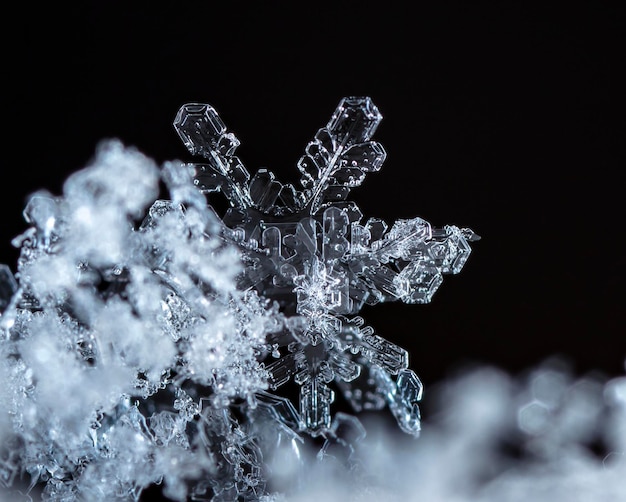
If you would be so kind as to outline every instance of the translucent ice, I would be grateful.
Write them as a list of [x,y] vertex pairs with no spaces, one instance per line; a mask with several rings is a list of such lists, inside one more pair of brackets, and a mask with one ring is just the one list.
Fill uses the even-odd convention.
[[[251,177],[234,151],[239,143],[210,105],[194,103],[185,105],[178,112],[174,125],[189,152],[206,158],[207,163],[191,164],[197,186],[210,198],[221,191],[231,206],[223,220],[229,236],[240,246],[246,268],[240,278],[240,287],[251,288],[278,301],[282,312],[291,317],[290,329],[274,337],[279,360],[263,363],[269,371],[271,385],[275,390],[294,376],[301,389],[300,410],[309,433],[320,434],[330,426],[333,392],[326,386],[333,380],[342,381],[341,389],[350,397],[354,395],[351,382],[359,376],[362,367],[374,366],[390,377],[407,368],[408,357],[405,351],[379,336],[368,326],[356,327],[353,317],[365,304],[399,300],[408,303],[428,303],[441,283],[443,274],[460,272],[470,251],[469,242],[478,238],[471,230],[448,226],[433,229],[423,218],[397,221],[389,228],[384,221],[372,218],[362,224],[362,214],[355,203],[346,200],[351,190],[363,182],[367,174],[381,168],[386,156],[384,147],[371,139],[383,116],[368,97],[348,97],[341,100],[327,125],[318,131],[298,162],[301,189],[281,184],[270,171],[263,169]],[[415,409],[413,416],[417,423],[419,415]],[[303,317],[299,322],[293,322],[295,316]],[[409,429],[417,434],[417,424]]]
[[[338,391],[358,411],[388,407],[401,430],[416,438],[420,433],[421,381],[409,367],[409,353],[379,334],[357,315],[363,306],[386,301],[428,303],[446,275],[460,272],[470,252],[470,243],[477,238],[471,230],[450,225],[439,228],[418,217],[388,224],[374,216],[364,221],[357,204],[348,200],[351,190],[381,168],[387,156],[383,146],[371,139],[383,117],[368,97],[343,98],[325,126],[318,130],[297,162],[301,187],[281,183],[272,172],[264,168],[251,175],[235,153],[239,144],[212,106],[195,102],[180,107],[173,124],[188,152],[202,162],[169,161],[160,167],[143,154],[115,140],[101,143],[91,164],[67,178],[59,197],[42,190],[31,195],[23,214],[30,228],[12,242],[21,249],[15,275],[7,265],[0,267],[0,303],[3,451],[0,461],[0,479],[7,488],[18,479],[41,489],[44,500],[138,500],[146,486],[161,484],[165,495],[174,500],[257,500],[277,496],[271,482],[286,458],[295,473],[313,459],[352,468],[357,465],[356,447],[366,432],[356,416],[332,411]],[[219,215],[213,200],[225,196],[229,210]],[[281,394],[290,383],[300,391],[294,401]],[[317,455],[307,454],[316,440],[323,440]],[[161,184],[168,193],[159,199]]]

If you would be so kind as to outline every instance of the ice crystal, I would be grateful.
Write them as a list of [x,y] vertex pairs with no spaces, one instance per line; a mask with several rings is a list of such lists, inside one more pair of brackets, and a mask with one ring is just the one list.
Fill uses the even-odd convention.
[[[395,221],[390,225],[375,216],[366,220],[349,195],[372,172],[380,170],[387,154],[372,138],[382,118],[370,97],[343,98],[326,126],[318,130],[297,163],[302,188],[279,182],[271,171],[260,169],[252,176],[235,153],[239,143],[210,104],[191,103],[180,107],[173,124],[188,151],[203,162],[168,161],[161,167],[138,151],[115,140],[102,143],[91,165],[67,178],[60,197],[42,190],[31,196],[23,214],[30,228],[12,243],[21,249],[15,276],[7,265],[0,267],[0,303],[3,416],[3,453],[0,459],[0,481],[9,488],[18,479],[30,479],[30,488],[42,486],[44,500],[138,500],[146,486],[162,483],[165,495],[174,500],[258,500],[277,495],[269,482],[290,464],[300,466],[306,461],[306,438],[323,439],[317,457],[354,465],[355,446],[366,434],[356,415],[361,411],[388,408],[404,433],[419,436],[422,385],[404,349],[381,336],[358,315],[363,306],[396,300],[416,305],[430,302],[444,275],[459,273],[470,254],[470,243],[478,237],[469,229],[448,225],[436,228],[420,217]],[[333,413],[334,393],[341,392],[356,414]],[[218,192],[228,200],[228,210],[220,216],[211,201]],[[284,391],[290,381],[300,395],[294,402]],[[159,198],[160,182],[167,188],[168,198]]]
[[428,303],[441,283],[443,274],[459,273],[470,252],[469,242],[477,238],[470,229],[451,226],[436,229],[420,217],[394,222],[390,229],[382,219],[373,217],[365,220],[356,203],[346,200],[352,188],[359,186],[368,173],[380,170],[386,157],[384,147],[371,139],[383,116],[369,97],[348,97],[341,100],[326,126],[318,130],[297,163],[302,189],[279,182],[271,171],[260,169],[252,178],[235,152],[240,142],[227,129],[214,108],[207,104],[191,103],[180,107],[174,125],[189,152],[204,158],[207,162],[189,164],[199,190],[209,196],[221,191],[231,205],[224,217],[222,234],[240,247],[246,268],[239,278],[238,287],[275,300],[288,319],[285,328],[269,335],[270,356],[263,363],[268,373],[270,390],[275,391],[292,378],[300,387],[299,409],[304,428],[313,435],[328,431],[332,420],[331,405],[335,395],[329,384],[336,382],[356,410],[378,408],[384,403],[390,407],[404,431],[418,435],[420,427],[418,403],[421,397],[421,383],[415,373],[408,369],[408,355],[405,350],[380,336],[357,315],[363,305],[398,300],[408,303]]

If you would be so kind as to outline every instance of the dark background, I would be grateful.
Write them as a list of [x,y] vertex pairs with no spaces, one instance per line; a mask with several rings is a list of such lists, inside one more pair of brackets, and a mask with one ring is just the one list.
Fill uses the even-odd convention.
[[262,166],[273,170],[281,181],[297,181],[296,163],[308,141],[328,120],[342,96],[368,95],[385,116],[374,137],[389,153],[384,166],[350,194],[365,214],[387,220],[420,216],[435,225],[469,226],[481,236],[462,274],[447,277],[430,305],[387,304],[365,309],[363,315],[379,334],[410,350],[410,364],[427,387],[470,364],[492,364],[516,374],[552,356],[566,357],[576,372],[598,371],[610,376],[623,373],[626,354],[624,199],[625,133],[624,80],[626,37],[624,12],[617,3],[487,2],[328,2],[171,2],[169,7],[156,7],[150,2],[82,2],[76,9],[26,6],[4,14],[4,150],[0,233],[3,262],[14,266],[18,254],[9,241],[26,228],[21,212],[28,195],[41,187],[59,195],[66,176],[88,164],[100,139],[118,138],[156,160],[190,159],[171,124],[180,105],[193,101],[211,103],[242,142],[238,154],[252,173]]

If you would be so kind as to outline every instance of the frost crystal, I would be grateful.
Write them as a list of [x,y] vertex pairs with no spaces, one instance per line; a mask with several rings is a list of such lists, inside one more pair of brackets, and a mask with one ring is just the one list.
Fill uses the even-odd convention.
[[268,356],[262,362],[268,373],[270,390],[275,391],[291,378],[300,386],[299,410],[305,430],[314,435],[328,431],[332,422],[331,404],[335,395],[329,384],[336,382],[356,409],[377,408],[386,401],[406,433],[417,434],[420,428],[417,404],[421,396],[421,385],[416,375],[409,369],[406,351],[378,335],[357,316],[363,305],[398,300],[408,303],[428,303],[441,283],[443,274],[460,272],[470,252],[469,242],[477,237],[470,230],[449,226],[434,228],[422,218],[396,221],[389,230],[385,221],[373,217],[365,221],[357,205],[347,199],[351,189],[360,185],[368,173],[380,170],[386,156],[384,147],[371,139],[382,118],[372,99],[365,97],[350,97],[342,99],[327,125],[319,129],[298,162],[302,190],[279,182],[271,171],[262,168],[252,178],[235,152],[239,143],[210,105],[193,103],[182,106],[177,114],[174,125],[189,152],[206,158],[206,162],[188,165],[201,192],[209,196],[215,192],[222,192],[231,204],[223,219],[222,236],[239,246],[246,266],[238,281],[239,289],[256,291],[259,295],[276,300],[287,319],[284,328],[268,335]]
[[[211,105],[194,103],[181,106],[173,125],[190,153],[204,160],[196,163],[167,162],[160,168],[139,152],[112,140],[100,146],[93,164],[66,179],[61,197],[42,191],[32,195],[23,213],[31,228],[12,242],[21,249],[15,277],[7,265],[0,267],[0,289],[3,425],[0,482],[8,488],[19,478],[42,488],[44,500],[138,500],[146,486],[162,484],[165,495],[174,500],[270,500],[287,466],[306,462],[306,439],[322,438],[317,458],[354,463],[354,446],[366,433],[356,416],[332,412],[335,393],[340,391],[356,412],[388,408],[404,432],[416,437],[420,432],[421,381],[409,367],[408,352],[381,336],[358,315],[363,306],[396,300],[416,305],[430,302],[444,275],[459,273],[470,254],[470,242],[478,238],[471,230],[450,225],[439,228],[418,217],[388,224],[375,216],[365,220],[357,205],[346,198],[372,172],[380,170],[387,153],[372,137],[382,118],[376,106],[367,96],[343,98],[326,126],[318,130],[297,164],[302,188],[282,183],[266,168],[251,176],[235,153],[239,143]],[[228,200],[229,209],[220,216],[210,203],[218,191]],[[299,397],[292,401],[285,388],[296,386]],[[170,197],[158,198],[161,181]]]

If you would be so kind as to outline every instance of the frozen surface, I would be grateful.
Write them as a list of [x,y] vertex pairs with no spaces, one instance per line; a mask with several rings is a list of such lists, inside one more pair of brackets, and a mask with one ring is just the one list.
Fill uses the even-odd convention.
[[[442,421],[422,431],[419,405],[423,391],[419,377],[409,366],[409,353],[381,335],[358,314],[363,306],[392,301],[419,304],[430,302],[446,274],[460,273],[477,237],[470,229],[453,226],[435,227],[419,217],[387,223],[374,216],[365,219],[349,193],[383,165],[386,150],[372,138],[382,117],[369,97],[350,97],[342,99],[326,126],[318,130],[297,163],[301,187],[283,184],[266,168],[251,174],[235,154],[239,143],[211,105],[194,103],[181,106],[173,125],[196,163],[171,161],[159,166],[139,151],[114,140],[100,144],[94,162],[66,179],[61,196],[42,191],[32,194],[23,212],[30,229],[12,241],[21,250],[15,274],[8,265],[0,266],[0,398],[0,482],[10,500],[99,501],[137,501],[146,487],[160,483],[166,496],[175,501],[306,500],[324,496],[339,500],[523,500],[527,490],[533,500],[584,500],[585,488],[615,501],[624,467],[626,393],[623,380],[572,382],[566,373],[542,368],[531,381],[513,384],[505,375],[487,370],[451,383],[442,402]],[[363,410],[386,410],[409,441],[397,445],[397,435],[376,426],[372,435],[357,417]],[[333,412],[336,392],[352,405],[353,413]],[[518,456],[502,455],[503,436],[517,444]],[[211,204],[215,197],[225,197],[229,209],[220,216]],[[603,443],[601,459],[587,447],[593,441]],[[162,183],[168,196],[158,195]]]

